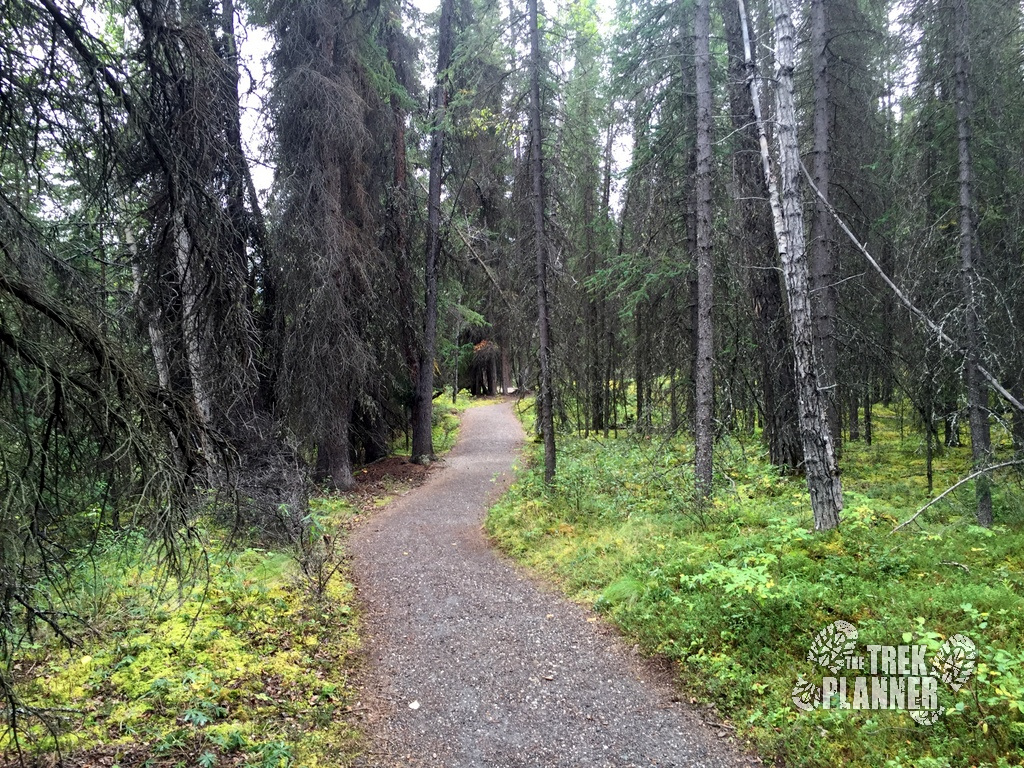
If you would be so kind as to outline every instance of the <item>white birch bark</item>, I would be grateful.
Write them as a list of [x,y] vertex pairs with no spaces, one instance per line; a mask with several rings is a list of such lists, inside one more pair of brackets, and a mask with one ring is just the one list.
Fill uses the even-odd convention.
[[213,429],[213,410],[212,399],[208,386],[207,372],[210,368],[206,359],[199,305],[200,282],[195,265],[192,261],[191,237],[185,225],[184,217],[180,210],[175,210],[172,220],[173,246],[182,304],[182,330],[184,338],[184,350],[192,391],[193,401],[201,429],[200,440],[206,462],[211,469],[210,479],[213,484],[212,466],[216,463],[209,436]]
[[138,264],[136,243],[134,237],[130,232],[125,232],[125,241],[132,255],[132,266],[133,288],[137,304],[145,316],[152,354],[160,387],[166,391],[170,391],[170,369],[166,345],[160,323],[162,312],[159,307],[149,307],[145,305],[142,289],[142,278],[141,269]]
[[799,424],[804,453],[804,469],[810,494],[815,530],[827,530],[838,527],[843,504],[838,466],[828,422],[825,399],[820,389],[813,343],[813,322],[810,303],[809,272],[806,257],[803,218],[803,202],[800,190],[801,170],[793,93],[793,72],[795,60],[795,34],[788,0],[772,0],[772,7],[775,17],[777,80],[775,95],[781,182],[777,182],[771,164],[767,137],[761,116],[757,77],[754,68],[743,0],[739,0],[749,84],[757,123],[763,168],[769,188],[773,219],[789,304],[799,402]]

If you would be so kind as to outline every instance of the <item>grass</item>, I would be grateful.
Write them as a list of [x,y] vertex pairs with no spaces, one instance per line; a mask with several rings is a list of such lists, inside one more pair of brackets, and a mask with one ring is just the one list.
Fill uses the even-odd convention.
[[[829,534],[813,534],[808,494],[803,479],[783,477],[766,463],[756,442],[727,439],[717,446],[717,487],[712,503],[703,508],[693,503],[692,449],[683,440],[561,437],[557,486],[545,489],[535,460],[488,516],[487,529],[498,545],[524,563],[554,578],[570,596],[603,612],[647,652],[664,654],[677,662],[681,682],[692,698],[712,703],[763,754],[794,766],[835,765],[929,768],[1020,765],[1024,755],[1024,499],[1019,480],[1003,477],[996,494],[997,524],[991,531],[972,525],[969,486],[926,511],[915,525],[893,535],[892,528],[927,500],[921,440],[901,427],[898,413],[876,410],[874,445],[847,443],[843,460],[845,505],[842,528]],[[927,644],[930,656],[950,634],[965,633],[979,646],[978,674],[955,695],[943,688],[938,699],[951,710],[932,726],[919,726],[901,712],[834,710],[799,711],[790,700],[800,675],[810,680],[822,672],[805,659],[814,634],[838,618],[856,625],[860,644]],[[967,472],[969,448],[947,449],[936,462],[936,487],[940,490]]]

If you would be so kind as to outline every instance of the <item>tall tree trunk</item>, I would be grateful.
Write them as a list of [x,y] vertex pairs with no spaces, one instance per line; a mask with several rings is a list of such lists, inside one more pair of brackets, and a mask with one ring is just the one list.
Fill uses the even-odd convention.
[[706,498],[711,495],[713,479],[713,454],[714,340],[712,314],[713,292],[712,216],[712,89],[710,69],[710,0],[697,0],[694,37],[697,114],[696,139],[697,167],[696,184],[697,338],[695,406],[695,476],[699,495]]
[[536,262],[536,285],[538,305],[539,359],[540,374],[539,423],[544,445],[544,470],[545,482],[550,483],[554,480],[556,467],[555,440],[553,418],[553,382],[552,378],[549,306],[547,277],[548,257],[545,229],[545,217],[541,112],[540,91],[540,70],[541,66],[537,0],[528,0],[530,47],[530,130],[534,239]]
[[[967,0],[954,0],[956,38],[956,106],[958,139],[960,246],[961,273],[966,315],[965,330],[966,355],[965,374],[974,470],[980,470],[989,464],[991,449],[987,389],[983,383],[980,371],[982,339],[977,269],[979,250],[976,228],[972,185],[973,171],[971,152],[972,126],[972,105],[970,62],[970,21]],[[992,526],[993,518],[990,481],[986,475],[981,475],[975,482],[978,525]]]
[[509,394],[511,390],[511,359],[509,351],[509,337],[506,330],[501,337],[501,393],[505,395]]
[[800,176],[800,163],[793,92],[793,73],[795,58],[795,34],[788,0],[773,0],[772,5],[776,20],[777,83],[775,93],[781,184],[777,185],[771,168],[767,137],[760,115],[759,99],[743,0],[738,0],[740,12],[751,97],[755,109],[763,168],[773,210],[773,219],[789,302],[799,403],[799,420],[804,453],[804,467],[810,494],[816,530],[828,530],[839,526],[842,498],[839,472],[827,417],[825,400],[820,389],[814,352],[808,269],[806,261]]
[[925,351],[925,377],[922,408],[922,418],[926,433],[926,468],[927,492],[930,497],[933,493],[934,479],[934,460],[937,431],[935,425],[935,374],[931,364],[929,350]]
[[433,460],[432,427],[432,407],[435,351],[436,347],[438,270],[442,246],[441,221],[440,209],[448,91],[446,84],[453,51],[452,19],[454,4],[453,0],[442,0],[439,33],[438,61],[432,118],[431,146],[428,193],[427,240],[425,267],[425,293],[424,328],[413,403],[412,462],[421,463]]
[[[403,355],[409,375],[412,390],[409,396],[409,419],[405,427],[406,446],[411,450],[409,428],[421,420],[416,393],[419,377],[420,358],[418,341],[417,312],[414,290],[415,283],[409,239],[409,228],[411,201],[408,185],[408,162],[406,140],[405,112],[399,92],[393,91],[389,99],[394,121],[394,129],[391,137],[392,147],[392,189],[389,196],[385,230],[388,249],[394,254],[395,278],[395,293],[397,305],[397,322]],[[396,71],[401,65],[403,54],[400,48],[398,35],[391,33],[387,39],[387,57]]]
[[[836,259],[832,231],[832,220],[826,202],[815,196],[811,229],[812,234],[810,263],[814,341],[819,373],[819,384],[826,398],[829,427],[838,447],[840,436],[840,412],[837,388],[837,357],[835,335],[837,307],[837,292],[835,288]],[[828,199],[831,171],[831,157],[830,140],[832,105],[830,97],[828,51],[829,33],[826,0],[811,0],[811,37],[813,80],[813,153],[812,172],[815,184],[824,196]]]
[[763,412],[763,435],[772,464],[794,471],[801,465],[803,457],[798,424],[798,407],[794,375],[793,349],[787,324],[770,208],[765,202],[769,195],[765,178],[759,166],[758,136],[754,109],[746,80],[742,31],[738,5],[732,0],[721,0],[729,58],[729,94],[733,128],[737,138],[733,158],[736,204],[740,218],[737,250],[745,255],[750,284],[754,334],[759,362]]
[[860,394],[856,386],[850,386],[848,400],[849,404],[849,437],[851,442],[860,441],[860,436],[859,407],[860,403]]
[[[591,334],[594,344],[590,361],[591,369],[591,378],[590,405],[592,416],[592,429],[596,432],[607,431],[608,396],[609,392],[608,371],[611,350],[606,340],[607,310],[607,299],[602,291],[592,291],[589,295]],[[612,219],[610,207],[611,183],[613,167],[614,131],[614,106],[611,104],[608,129],[605,140],[602,183],[602,196],[597,216],[603,225]]]
[[217,486],[216,455],[211,437],[215,427],[213,412],[213,401],[210,377],[211,364],[201,309],[200,295],[202,286],[199,264],[199,256],[192,250],[192,241],[185,222],[185,217],[179,209],[172,212],[172,234],[177,274],[182,306],[182,332],[184,339],[184,350],[195,414],[201,427],[199,438],[207,469],[207,480],[211,486]]
[[[592,428],[597,430],[600,420],[600,401],[599,394],[600,368],[599,351],[601,343],[599,327],[599,300],[596,291],[584,288],[584,298],[585,326],[583,330],[584,344],[580,392],[576,400],[585,403],[582,427],[587,435]],[[597,267],[597,251],[595,233],[598,216],[597,189],[595,185],[585,183],[583,191],[584,247],[584,263],[587,276],[595,274]],[[587,121],[589,110],[589,99],[583,103],[581,118]]]
[[315,475],[318,481],[326,483],[333,489],[346,490],[352,488],[355,482],[353,473],[349,434],[351,397],[347,396],[340,399],[336,406],[328,417],[324,435],[317,445],[317,460],[315,470]]
[[646,403],[647,397],[646,393],[647,379],[645,364],[645,354],[649,351],[645,345],[644,322],[644,306],[638,302],[634,312],[634,374],[636,406],[635,417],[636,431],[641,434],[645,434]]
[[[698,343],[698,283],[696,266],[698,255],[697,232],[698,228],[697,169],[697,109],[696,88],[691,85],[696,83],[696,55],[694,35],[684,32],[696,24],[696,7],[691,4],[681,3],[676,5],[680,12],[678,22],[684,33],[679,35],[677,44],[678,58],[682,64],[680,81],[683,85],[680,96],[682,111],[688,122],[685,126],[687,143],[686,168],[681,181],[682,195],[685,205],[684,217],[685,229],[685,255],[691,262],[692,268],[686,270],[686,299],[685,314],[680,316],[680,336],[686,339],[685,393],[683,408],[688,428],[696,435],[696,406]],[[644,130],[651,130],[648,124]]]
[[864,391],[864,440],[867,446],[871,446],[872,442],[872,430],[873,426],[872,419],[872,401],[871,386],[869,382]]

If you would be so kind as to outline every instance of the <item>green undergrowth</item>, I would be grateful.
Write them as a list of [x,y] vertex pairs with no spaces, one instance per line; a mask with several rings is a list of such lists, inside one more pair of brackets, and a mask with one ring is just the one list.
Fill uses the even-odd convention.
[[[924,512],[914,524],[893,535],[892,529],[928,500],[921,446],[916,434],[900,433],[898,414],[876,411],[874,446],[848,442],[843,459],[845,510],[839,531],[815,534],[804,480],[781,476],[764,459],[755,441],[722,441],[716,451],[717,488],[712,503],[702,510],[693,503],[692,451],[684,440],[560,437],[557,486],[544,488],[536,455],[488,517],[487,530],[500,547],[524,563],[556,579],[570,596],[603,612],[645,650],[677,660],[682,683],[691,696],[714,704],[762,754],[792,766],[854,765],[874,768],[1020,765],[1024,752],[1024,499],[1019,480],[1002,476],[996,490],[996,524],[990,531],[971,524],[973,491],[967,486]],[[820,678],[822,671],[806,659],[814,634],[840,618],[857,626],[861,653],[865,644],[925,644],[932,654],[949,635],[963,632],[978,645],[978,674],[956,694],[941,689],[938,702],[950,710],[933,725],[920,727],[904,712],[819,709],[804,714],[791,703],[797,677]],[[938,491],[968,472],[969,448],[947,449],[935,464]]]
[[[258,768],[349,765],[361,748],[349,675],[355,670],[359,638],[351,583],[346,580],[332,534],[355,510],[340,497],[314,498],[308,534],[298,547],[279,550],[224,545],[215,530],[199,531],[185,556],[196,565],[191,577],[178,581],[170,578],[141,532],[125,532],[108,538],[78,562],[71,581],[78,589],[65,600],[70,613],[84,620],[70,649],[51,636],[39,635],[24,643],[13,673],[22,702],[20,747],[28,758],[48,763],[60,754],[71,764],[193,766],[237,765]],[[2,742],[4,756],[13,760],[19,748],[9,731]]]

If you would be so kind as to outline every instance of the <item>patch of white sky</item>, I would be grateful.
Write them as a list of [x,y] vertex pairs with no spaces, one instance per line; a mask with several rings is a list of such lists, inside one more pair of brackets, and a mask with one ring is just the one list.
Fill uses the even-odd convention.
[[897,2],[889,10],[887,19],[890,38],[894,41],[902,41],[901,45],[894,52],[891,58],[891,78],[884,96],[885,102],[882,106],[890,110],[894,119],[898,121],[902,117],[903,107],[902,101],[911,95],[916,82],[919,66],[918,46],[922,35],[921,29],[910,21],[910,6],[905,2]]
[[274,169],[270,162],[267,99],[269,84],[269,59],[272,43],[269,31],[263,27],[250,23],[243,15],[236,24],[236,42],[240,62],[239,96],[244,147],[248,159],[255,188],[264,203],[273,183]]

